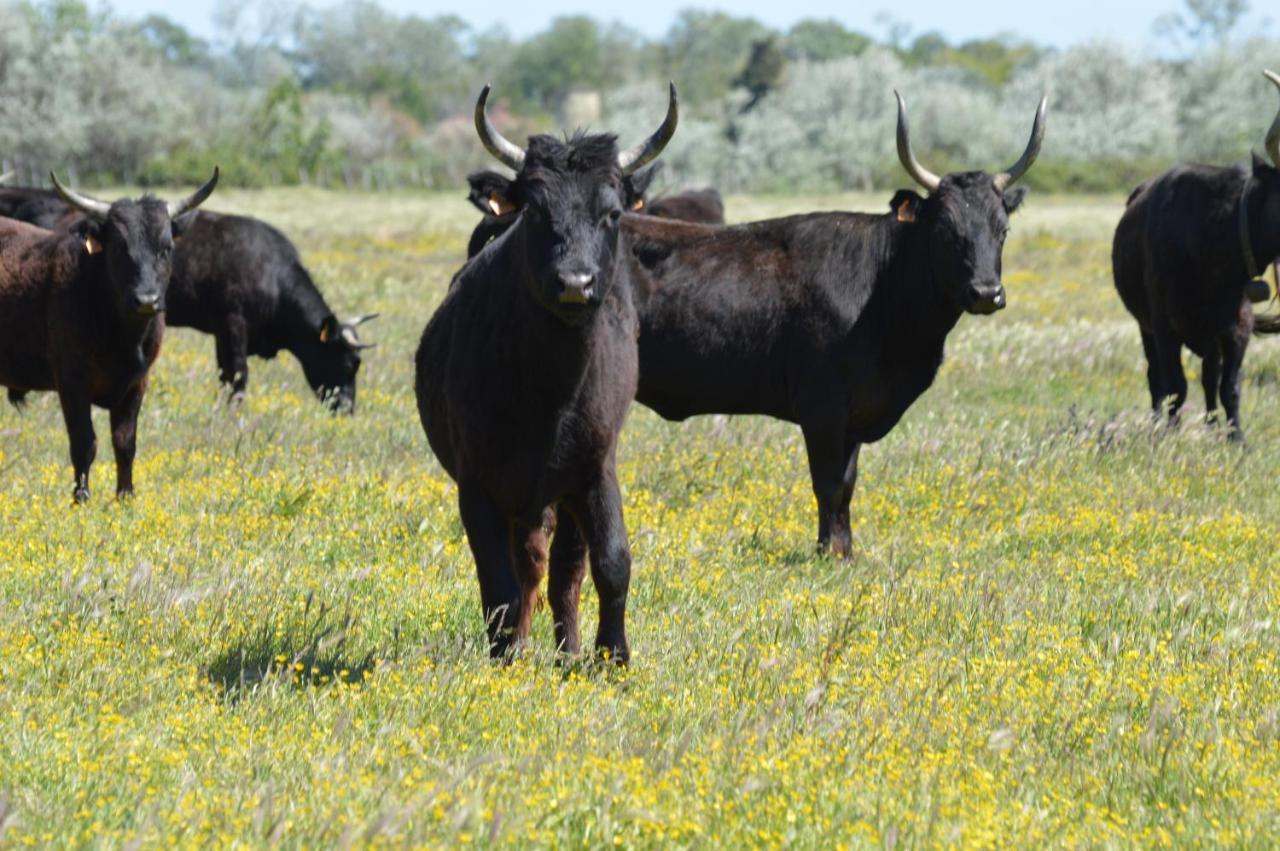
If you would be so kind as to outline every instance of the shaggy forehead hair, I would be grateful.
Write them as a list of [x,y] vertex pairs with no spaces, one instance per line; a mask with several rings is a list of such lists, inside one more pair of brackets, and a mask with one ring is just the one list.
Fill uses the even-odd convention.
[[168,220],[167,202],[151,194],[147,194],[136,200],[130,199],[124,199],[114,202],[111,206],[108,218],[122,224],[128,224],[139,225],[144,223],[153,224],[161,224]]
[[548,135],[536,135],[529,138],[525,164],[518,178],[523,181],[552,185],[559,180],[585,178],[618,185],[621,177],[617,164],[617,138],[611,134],[588,134],[580,131],[563,141]]

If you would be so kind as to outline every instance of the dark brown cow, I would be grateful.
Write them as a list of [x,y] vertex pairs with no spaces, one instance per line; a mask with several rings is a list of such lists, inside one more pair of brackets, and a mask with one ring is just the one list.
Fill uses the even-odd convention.
[[213,191],[219,177],[216,168],[210,181],[190,197],[170,204],[151,196],[108,204],[63,188],[54,177],[54,185],[66,201],[86,216],[68,231],[54,232],[9,219],[0,219],[0,383],[9,389],[10,400],[19,405],[30,391],[57,391],[68,431],[75,480],[73,496],[78,504],[89,498],[89,472],[97,450],[90,409],[95,405],[109,410],[117,471],[117,497],[132,494],[137,418],[146,388],[148,373],[159,352],[164,326],[163,314],[174,241],[191,221],[191,214]]

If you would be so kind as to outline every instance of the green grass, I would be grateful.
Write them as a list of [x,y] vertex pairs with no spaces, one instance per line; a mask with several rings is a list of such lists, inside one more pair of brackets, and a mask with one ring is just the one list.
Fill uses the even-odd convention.
[[[892,434],[866,451],[854,511],[855,559],[845,564],[813,556],[815,516],[798,429],[759,418],[702,418],[674,426],[637,407],[622,437],[621,468],[635,563],[629,627],[635,663],[625,674],[556,668],[548,612],[537,614],[532,648],[510,668],[487,663],[473,567],[448,482],[423,439],[412,394],[412,351],[461,256],[474,213],[461,198],[293,191],[219,192],[216,208],[261,215],[291,233],[339,313],[380,310],[353,420],[325,416],[292,360],[252,361],[248,401],[236,412],[219,401],[211,338],[171,331],[141,418],[137,499],[115,504],[104,414],[92,504],[73,510],[66,440],[55,396],[0,414],[0,840],[10,846],[618,845],[709,848],[793,844],[803,847],[1271,845],[1280,829],[1280,560],[1275,553],[1280,517],[1280,346],[1258,340],[1246,359],[1243,415],[1250,447],[1242,452],[1199,423],[1199,387],[1178,432],[1152,432],[1138,335],[1111,288],[1108,242],[1123,199],[1031,197],[1017,215],[1005,259],[1010,308],[994,317],[962,319],[937,382]],[[741,220],[814,209],[883,209],[888,196],[728,198],[731,217]]]

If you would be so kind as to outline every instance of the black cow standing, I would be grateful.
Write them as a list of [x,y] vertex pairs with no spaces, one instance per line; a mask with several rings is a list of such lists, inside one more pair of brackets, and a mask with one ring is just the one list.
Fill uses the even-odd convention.
[[[327,304],[289,239],[269,224],[249,217],[201,211],[174,252],[166,321],[168,327],[191,327],[214,336],[221,380],[238,400],[245,393],[248,377],[248,354],[270,359],[285,349],[297,358],[314,393],[334,411],[355,412],[357,373],[361,365],[361,352],[375,344],[361,343],[357,327],[378,314],[367,314],[345,321],[339,320]],[[31,188],[0,189],[0,215],[52,229],[70,228],[81,215],[50,190]]]
[[1046,102],[1041,100],[1028,148],[1011,170],[994,175],[975,171],[938,177],[919,165],[911,150],[905,106],[899,97],[898,152],[905,169],[929,194],[898,191],[887,214],[817,213],[724,228],[706,227],[638,216],[627,217],[623,233],[630,238],[641,323],[639,401],[671,421],[708,413],[768,415],[801,425],[819,514],[818,543],[839,557],[848,557],[851,547],[849,509],[861,446],[884,437],[933,381],[943,358],[945,339],[963,313],[990,314],[1005,306],[1000,265],[1009,216],[1024,199],[1025,189],[1011,187],[1031,166],[1042,143]]
[[[526,151],[498,135],[485,113],[486,86],[474,111],[477,129],[487,149],[517,173],[505,199],[520,211],[510,229],[459,271],[442,304],[425,328],[416,358],[416,391],[421,420],[434,453],[458,485],[459,510],[475,560],[492,655],[500,657],[526,639],[542,576],[547,575],[558,646],[569,655],[579,653],[578,602],[588,556],[601,607],[597,651],[623,663],[630,657],[624,618],[630,577],[630,555],[616,473],[615,445],[637,383],[637,323],[626,261],[629,245],[620,237],[623,208],[622,179],[658,156],[677,126],[677,100],[673,84],[666,121],[648,141],[619,154],[613,135],[577,135],[563,142],[549,136],[532,136]],[[547,541],[552,528],[555,534],[548,560]]]
[[235,398],[243,394],[248,381],[248,354],[271,359],[283,349],[294,355],[302,366],[306,380],[318,397],[334,411],[355,412],[356,380],[361,363],[360,352],[374,345],[360,342],[357,327],[378,314],[368,314],[343,322],[335,316],[304,266],[295,247],[280,231],[255,218],[201,211],[190,231],[189,238],[176,253],[170,290],[169,325],[191,327],[214,336],[221,381],[231,389]]
[[[1276,114],[1265,141],[1270,163],[1255,155],[1249,168],[1179,165],[1138,187],[1129,199],[1114,236],[1112,258],[1115,285],[1127,309],[1138,322],[1148,366],[1147,374],[1152,406],[1157,414],[1168,401],[1170,418],[1175,421],[1187,395],[1187,384],[1180,357],[1184,345],[1203,359],[1201,378],[1208,418],[1213,419],[1219,398],[1225,410],[1231,439],[1243,440],[1239,411],[1240,372],[1250,334],[1280,333],[1280,318],[1255,316],[1247,293],[1252,280],[1280,255],[1280,113]],[[1266,75],[1280,90],[1280,76],[1268,71]]]
[[8,388],[10,400],[20,406],[27,392],[57,390],[66,425],[75,477],[74,500],[80,504],[89,498],[89,475],[97,447],[91,416],[92,405],[109,409],[117,472],[117,497],[132,494],[137,418],[146,389],[149,370],[158,355],[164,328],[164,313],[174,242],[190,223],[190,214],[217,186],[217,169],[209,182],[189,198],[168,204],[151,196],[108,204],[54,185],[66,201],[85,215],[71,230],[54,232],[10,219],[0,219],[0,383]]
[[[715,189],[692,190],[648,201],[648,190],[661,164],[622,178],[623,207],[630,212],[701,223],[721,225],[725,222],[723,200]],[[490,242],[502,234],[515,220],[518,212],[508,199],[511,179],[491,170],[483,170],[467,176],[470,188],[468,199],[485,215],[474,230],[468,244],[468,258],[473,257]]]

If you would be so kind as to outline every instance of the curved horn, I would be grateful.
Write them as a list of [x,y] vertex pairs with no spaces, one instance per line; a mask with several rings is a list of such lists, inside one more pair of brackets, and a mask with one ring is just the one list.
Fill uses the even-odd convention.
[[922,166],[916,158],[911,147],[908,122],[905,103],[901,95],[895,90],[898,105],[897,146],[900,161],[906,171],[916,182],[929,191],[935,191],[941,182],[941,178]]
[[524,149],[504,138],[495,128],[487,115],[486,105],[491,86],[487,83],[481,92],[474,111],[474,121],[477,132],[485,148],[499,161],[518,172],[524,164],[526,153]]
[[1002,172],[994,176],[994,182],[997,189],[1002,192],[1011,185],[1025,175],[1038,156],[1043,142],[1045,131],[1045,119],[1047,111],[1047,94],[1042,97],[1037,109],[1030,138],[1027,147],[1020,158],[1008,171]]
[[364,350],[376,347],[378,343],[361,343],[355,330],[351,325],[344,325],[341,330],[341,339],[350,347],[357,350]]
[[55,190],[64,202],[93,218],[104,219],[109,212],[111,204],[75,192],[63,186],[51,170],[50,177]]
[[167,207],[170,218],[175,219],[196,208],[206,200],[213,192],[218,182],[220,175],[219,167],[215,166],[210,180],[188,197],[176,202],[168,202]]
[[348,320],[345,324],[354,328],[381,316],[377,311],[372,313],[359,315]]
[[[1274,166],[1280,169],[1280,112],[1279,110],[1266,136],[1265,143],[1265,148]],[[1280,76],[1271,70],[1264,70],[1264,74],[1280,91]]]
[[678,122],[678,98],[675,84],[670,82],[669,101],[666,117],[656,132],[643,142],[619,154],[618,165],[624,177],[630,175],[654,160],[660,155],[675,133]]

